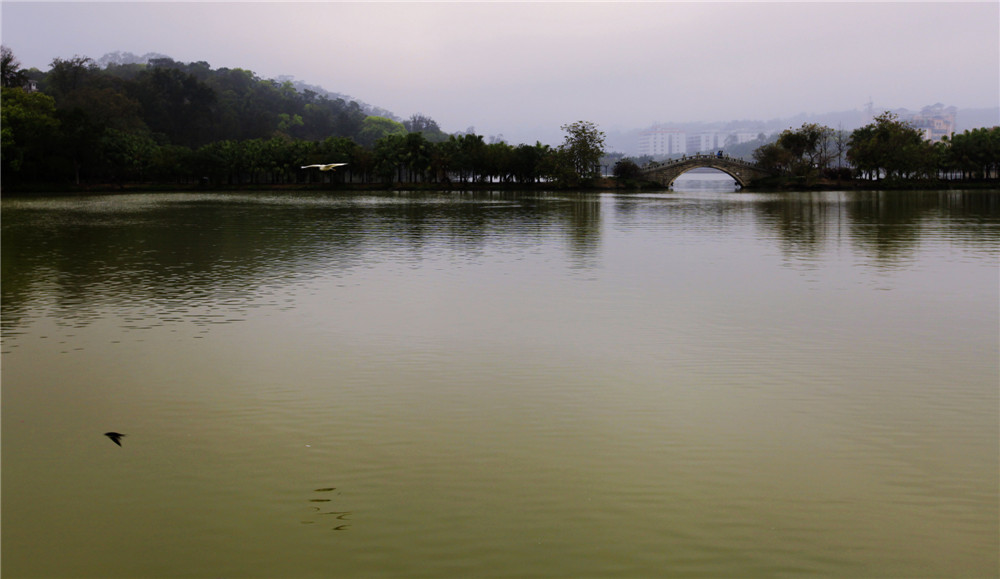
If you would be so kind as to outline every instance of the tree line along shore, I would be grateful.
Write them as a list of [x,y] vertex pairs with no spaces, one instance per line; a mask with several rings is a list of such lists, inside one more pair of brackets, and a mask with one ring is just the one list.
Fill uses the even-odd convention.
[[[604,151],[604,133],[587,120],[562,126],[566,140],[560,145],[513,145],[469,132],[446,135],[431,118],[418,114],[400,122],[384,111],[259,77],[243,69],[213,69],[204,62],[186,64],[163,58],[140,64],[98,66],[90,58],[55,59],[49,71],[22,70],[11,50],[2,48],[2,148],[0,178],[5,192],[84,191],[105,189],[250,188],[256,187],[361,189],[395,187],[436,188],[560,188],[657,187],[644,179],[640,160]],[[934,143],[923,139],[920,132],[888,112],[850,133],[811,123],[785,131],[753,152],[751,160],[776,176],[759,182],[763,188],[870,188],[995,185],[1000,177],[1000,127],[974,129]],[[334,162],[347,165],[323,173],[303,166]]]

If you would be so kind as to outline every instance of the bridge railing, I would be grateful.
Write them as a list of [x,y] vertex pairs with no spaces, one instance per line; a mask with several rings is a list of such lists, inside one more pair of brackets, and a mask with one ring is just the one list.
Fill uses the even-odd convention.
[[720,156],[716,154],[696,154],[691,156],[685,156],[681,158],[668,160],[664,162],[651,162],[641,168],[643,171],[648,172],[694,162],[699,162],[712,160],[719,161],[724,161],[729,164],[739,165],[744,167],[758,169],[758,163],[746,161],[740,158],[731,157],[727,155]]

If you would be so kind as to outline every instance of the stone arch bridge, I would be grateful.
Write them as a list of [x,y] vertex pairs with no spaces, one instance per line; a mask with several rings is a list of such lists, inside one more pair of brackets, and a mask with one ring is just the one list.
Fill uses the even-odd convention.
[[726,156],[707,154],[698,154],[668,161],[663,163],[653,163],[642,168],[642,173],[646,179],[658,182],[669,189],[679,176],[693,169],[700,168],[710,168],[718,170],[732,177],[742,189],[752,184],[754,180],[774,175],[772,172],[762,169],[757,164]]

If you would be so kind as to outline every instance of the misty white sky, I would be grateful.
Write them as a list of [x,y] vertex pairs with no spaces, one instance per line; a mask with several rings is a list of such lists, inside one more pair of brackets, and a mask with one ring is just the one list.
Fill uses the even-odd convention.
[[480,135],[504,134],[511,142],[532,141],[574,120],[591,120],[605,130],[627,130],[657,123],[788,117],[796,114],[861,109],[870,97],[878,110],[903,107],[914,109],[939,102],[963,108],[999,106],[1000,94],[1000,2],[937,2],[809,2],[477,3],[373,2],[13,2],[2,0],[2,43],[12,49],[24,68],[47,70],[53,58],[94,57],[118,50],[141,54],[154,51],[184,62],[206,61],[214,68],[248,68],[265,79],[285,75],[388,109],[403,119],[417,112],[430,116],[448,133],[474,126]]

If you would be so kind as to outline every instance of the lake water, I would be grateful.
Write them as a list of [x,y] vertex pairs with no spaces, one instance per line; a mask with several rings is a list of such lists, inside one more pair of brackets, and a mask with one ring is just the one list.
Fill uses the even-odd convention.
[[[2,200],[2,569],[4,577],[996,577],[1000,571],[1000,394],[1000,192],[740,193],[705,184],[662,193],[337,193],[141,194]],[[121,448],[102,434],[125,432]]]

